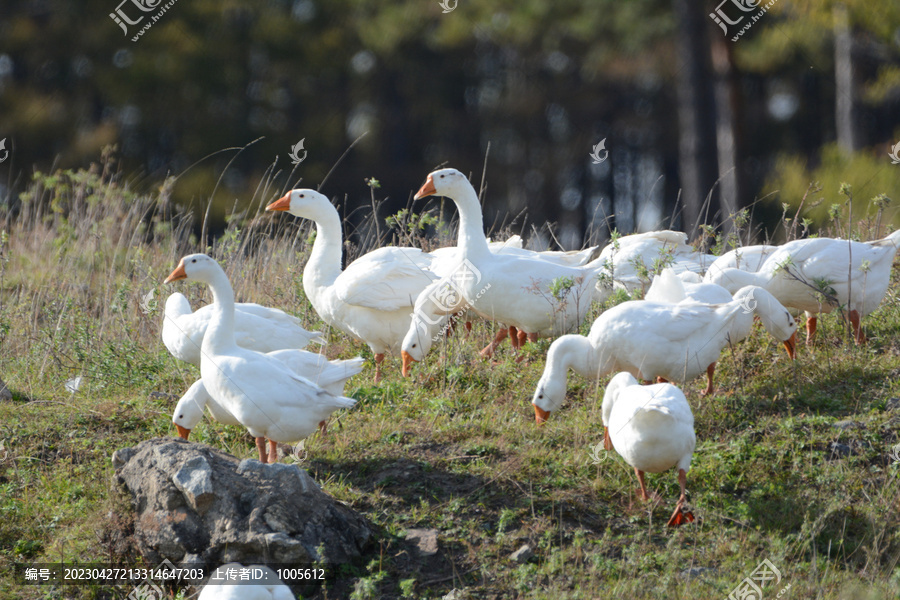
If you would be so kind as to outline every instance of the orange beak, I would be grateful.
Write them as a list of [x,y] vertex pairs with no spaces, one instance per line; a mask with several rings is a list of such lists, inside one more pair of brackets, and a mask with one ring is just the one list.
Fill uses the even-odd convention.
[[535,416],[536,424],[541,425],[546,422],[549,417],[550,412],[542,409],[536,405],[534,405]]
[[788,340],[784,341],[784,345],[791,359],[794,360],[796,359],[796,330]]
[[608,432],[608,427],[604,427],[604,446],[605,450],[609,451],[614,449],[614,447]]
[[414,200],[416,200],[429,196],[437,194],[433,181],[432,176],[429,174],[427,177],[425,184],[421,187],[414,197]]
[[174,424],[177,430],[180,437],[185,440],[188,440],[191,430],[187,429],[180,425]]
[[413,363],[417,362],[409,353],[405,351],[401,351],[402,363],[402,375],[407,378],[409,375],[410,368]]
[[168,283],[179,280],[186,279],[187,277],[185,270],[183,258],[179,263],[175,270],[165,279],[164,283]]
[[290,191],[281,198],[273,202],[266,206],[266,211],[288,211],[290,207]]

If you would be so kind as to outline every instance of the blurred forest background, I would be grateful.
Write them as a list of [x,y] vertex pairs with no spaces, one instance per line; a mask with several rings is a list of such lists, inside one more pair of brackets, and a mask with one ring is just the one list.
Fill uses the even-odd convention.
[[[404,207],[429,171],[442,163],[472,174],[477,188],[486,163],[486,223],[512,223],[527,236],[547,222],[556,222],[556,237],[567,249],[605,240],[613,226],[624,232],[670,226],[694,233],[702,222],[732,228],[732,216],[747,208],[757,231],[773,235],[785,210],[792,217],[812,181],[822,188],[807,195],[802,215],[819,225],[835,214],[840,182],[853,185],[855,217],[881,193],[892,199],[888,220],[900,204],[900,169],[888,154],[900,140],[900,1],[777,0],[756,22],[758,0],[695,1],[687,0],[443,0],[300,0],[177,0],[135,41],[131,41],[167,2],[147,0],[2,0],[0,7],[0,136],[9,154],[0,167],[0,196],[9,215],[35,173],[86,167],[99,161],[103,147],[117,143],[117,176],[135,192],[165,194],[200,218],[212,199],[211,230],[221,230],[227,213],[247,207],[263,180],[272,178],[276,192],[297,185],[317,187],[352,142],[364,134],[321,188],[360,222],[371,221],[369,177],[378,178],[381,219]],[[288,153],[303,138],[307,158],[295,168]],[[604,138],[608,159],[594,165],[591,149]],[[709,14],[728,17],[720,27]],[[132,20],[120,26],[110,14]],[[537,247],[550,238],[533,235]]]

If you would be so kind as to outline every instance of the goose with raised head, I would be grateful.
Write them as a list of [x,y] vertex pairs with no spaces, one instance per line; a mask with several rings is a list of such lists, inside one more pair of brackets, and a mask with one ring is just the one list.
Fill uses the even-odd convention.
[[866,337],[860,327],[860,319],[877,309],[888,289],[892,265],[900,243],[900,229],[880,240],[859,242],[828,238],[811,238],[788,242],[769,255],[757,273],[725,268],[707,279],[732,291],[747,285],[758,285],[771,293],[785,306],[807,312],[807,345],[814,339],[818,314],[830,312],[839,307],[845,312],[851,324],[856,343],[863,343]]
[[341,408],[351,408],[357,401],[330,392],[310,379],[299,375],[276,357],[237,346],[235,335],[234,291],[223,269],[213,259],[203,254],[194,254],[182,258],[175,270],[166,278],[165,283],[186,279],[207,284],[211,290],[214,298],[213,311],[201,348],[201,378],[206,392],[256,438],[262,437],[269,440],[269,460],[274,461],[277,457],[276,442],[295,443],[312,434],[321,422],[326,420],[330,414]]
[[694,521],[693,513],[682,510],[686,501],[686,477],[696,445],[693,413],[682,391],[672,384],[666,383],[643,386],[629,373],[623,372],[614,376],[606,387],[602,404],[602,420],[605,427],[604,436],[604,445],[607,451],[614,449],[635,470],[640,486],[640,498],[645,501],[649,499],[644,478],[644,472],[659,473],[677,466],[680,491],[678,503],[667,525],[673,527]]
[[[263,352],[269,352],[285,349],[302,349],[312,342],[320,344],[324,343],[321,332],[315,331],[311,332],[302,327],[300,320],[278,309],[266,307],[255,303],[235,303],[235,337],[239,346]],[[213,305],[206,305],[193,312],[188,300],[183,294],[176,292],[168,297],[165,304],[164,319],[161,336],[165,346],[175,358],[199,366],[202,341],[213,313]]]
[[454,200],[460,215],[458,246],[461,252],[458,269],[464,273],[458,277],[460,295],[472,310],[484,318],[513,326],[531,336],[555,336],[577,328],[588,312],[595,292],[596,277],[601,268],[600,258],[579,267],[570,267],[553,263],[534,256],[509,256],[491,253],[484,239],[482,211],[476,192],[464,175],[455,169],[447,168],[429,174],[425,183],[414,197],[419,199],[432,195],[440,195]]
[[789,312],[770,294],[761,288],[749,286],[738,291],[730,303],[711,305],[692,303],[659,303],[644,301],[628,301],[607,310],[596,319],[587,337],[575,334],[563,336],[553,342],[549,348],[545,368],[532,398],[537,423],[545,422],[550,413],[558,409],[565,399],[567,375],[570,368],[583,377],[595,380],[614,371],[626,371],[641,379],[686,382],[706,371],[708,384],[703,394],[710,394],[715,390],[713,380],[716,362],[722,350],[730,343],[736,343],[749,335],[756,315],[773,338],[782,341],[791,359],[795,356],[796,324]]
[[[298,350],[279,350],[267,354],[282,362],[298,375],[309,379],[335,396],[343,396],[345,386],[350,377],[357,375],[362,371],[364,361],[359,357],[347,360],[329,360],[324,355]],[[201,379],[195,382],[179,400],[173,413],[173,422],[180,437],[187,440],[191,432],[201,420],[205,407],[214,420],[226,425],[241,425],[237,418],[208,394]],[[257,438],[256,443],[261,461],[266,462],[267,454],[265,438]],[[319,425],[320,430],[324,432],[327,424],[323,420]]]
[[368,253],[354,261],[342,271],[342,232],[339,214],[328,198],[312,189],[295,189],[266,207],[266,211],[286,211],[295,216],[315,221],[317,233],[310,256],[303,270],[303,287],[311,303],[323,321],[369,346],[375,356],[377,383],[381,378],[381,365],[388,350],[397,352],[410,323],[415,300],[426,286],[439,277],[430,269],[434,258],[417,248],[384,247]]

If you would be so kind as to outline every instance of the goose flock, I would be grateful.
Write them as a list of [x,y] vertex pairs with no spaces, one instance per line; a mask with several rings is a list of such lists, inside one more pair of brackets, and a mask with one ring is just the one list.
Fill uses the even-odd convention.
[[[429,252],[410,247],[384,247],[365,254],[342,269],[342,233],[340,215],[327,197],[311,189],[294,189],[265,208],[314,221],[317,234],[301,278],[308,300],[324,323],[369,347],[375,356],[375,383],[382,379],[386,354],[400,355],[403,375],[408,377],[414,363],[426,360],[435,340],[457,320],[487,319],[498,324],[496,337],[480,354],[490,356],[507,337],[516,350],[527,340],[554,338],[532,398],[536,423],[542,424],[564,404],[569,369],[594,382],[613,373],[602,402],[605,448],[614,449],[636,471],[642,500],[649,499],[643,475],[676,468],[682,493],[668,525],[675,526],[694,520],[685,508],[686,478],[696,443],[691,407],[678,387],[706,374],[705,394],[714,394],[714,371],[722,349],[749,336],[757,319],[768,334],[785,347],[791,360],[796,357],[798,314],[806,312],[806,344],[815,336],[817,314],[839,310],[850,324],[857,344],[866,342],[860,320],[876,309],[887,292],[893,260],[900,245],[900,230],[878,241],[860,242],[828,238],[799,239],[780,246],[747,246],[717,257],[694,251],[681,231],[656,231],[617,238],[598,253],[596,247],[574,252],[538,252],[524,249],[518,235],[502,243],[486,239],[479,196],[463,173],[447,167],[430,173],[414,197],[442,196],[453,200],[459,212],[458,245]],[[172,418],[178,432],[185,440],[207,410],[216,421],[245,427],[256,440],[260,462],[277,461],[277,443],[293,444],[324,428],[330,415],[357,402],[343,394],[347,380],[361,372],[364,359],[332,360],[304,349],[308,344],[325,342],[320,332],[306,331],[297,319],[278,309],[237,302],[225,271],[208,255],[194,254],[183,257],[165,283],[188,279],[208,285],[214,302],[194,312],[183,294],[173,293],[167,300],[161,338],[174,357],[199,366],[202,377],[179,400]],[[604,301],[619,289],[642,299],[625,301],[599,314],[586,337],[576,333],[595,303]]]

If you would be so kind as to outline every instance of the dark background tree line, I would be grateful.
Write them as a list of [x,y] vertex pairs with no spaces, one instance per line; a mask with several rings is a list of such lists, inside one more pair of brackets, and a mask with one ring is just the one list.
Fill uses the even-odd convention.
[[[169,175],[181,175],[170,185],[173,200],[201,215],[210,196],[214,231],[228,212],[245,206],[274,160],[280,186],[317,186],[354,139],[364,134],[321,189],[351,209],[371,205],[367,177],[379,179],[380,218],[407,206],[411,194],[434,167],[442,163],[472,174],[477,186],[487,163],[486,222],[505,222],[527,233],[553,221],[557,238],[566,248],[604,240],[613,226],[623,232],[667,226],[695,233],[701,222],[731,228],[733,214],[748,208],[758,228],[772,232],[785,203],[795,208],[810,182],[819,180],[822,190],[807,200],[810,216],[822,222],[837,196],[837,181],[849,181],[861,203],[882,192],[900,201],[900,165],[892,165],[887,151],[900,140],[900,2],[779,0],[735,42],[731,38],[750,17],[733,2],[621,0],[459,0],[454,11],[444,14],[437,0],[270,0],[262,2],[178,0],[136,42],[131,39],[148,19],[123,31],[109,16],[119,7],[132,17],[147,14],[116,0],[4,0],[0,13],[0,139],[7,138],[8,160],[0,165],[0,195],[11,210],[34,171],[83,167],[99,159],[103,146],[118,144],[119,170],[138,191],[155,191]],[[708,16],[719,8],[743,22],[724,31]],[[287,153],[302,138],[307,158],[294,170]],[[597,165],[588,154],[604,138],[609,158]],[[155,6],[159,0],[133,0]]]

